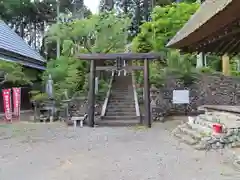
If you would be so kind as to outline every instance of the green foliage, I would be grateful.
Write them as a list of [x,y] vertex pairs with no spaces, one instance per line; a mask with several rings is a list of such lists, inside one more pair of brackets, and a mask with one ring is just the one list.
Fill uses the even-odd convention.
[[[89,53],[102,53],[123,51],[127,40],[127,28],[130,22],[130,20],[124,16],[117,16],[112,12],[105,12],[98,15],[94,15],[87,19],[76,20],[73,22],[62,24],[56,24],[52,25],[46,35],[47,42],[53,42],[60,39],[62,44],[62,56],[58,59],[48,61],[47,69],[43,76],[43,80],[46,81],[49,73],[50,75],[51,73],[54,84],[55,96],[58,101],[64,96],[65,91],[67,91],[70,98],[77,92],[86,96],[88,92],[88,78],[89,64],[85,61],[75,59],[76,54],[80,52]],[[99,101],[104,98],[108,89],[108,83],[103,80],[99,80],[99,91],[97,97]]]
[[234,56],[236,57],[230,57],[230,70],[233,71],[238,71],[239,69],[239,62],[240,64],[239,56]]
[[39,80],[42,74],[42,72],[36,69],[30,68],[23,68],[23,72],[28,79],[28,80],[33,81]]
[[137,52],[139,52],[160,51],[166,50],[165,46],[166,44],[177,32],[187,21],[190,17],[191,15],[195,13],[199,5],[198,3],[186,3],[182,2],[184,3],[178,3],[160,7],[160,6],[155,8],[151,16],[153,21],[144,23],[141,27],[141,31],[136,37],[133,42],[133,50]]
[[207,55],[208,65],[210,68],[215,70],[216,71],[222,71],[222,64],[221,57],[214,55]]
[[97,98],[97,100],[101,101],[104,100],[105,97],[108,90],[108,86],[109,82],[105,81],[102,79],[99,81],[98,91]]
[[33,90],[33,91],[30,92],[31,96],[33,101],[37,101],[38,102],[44,101],[48,99],[48,95],[45,93],[41,93],[43,92]]
[[48,38],[47,37],[48,42],[55,41],[60,38],[62,42],[67,42],[68,46],[73,48],[75,53],[79,52],[82,46],[90,53],[101,53],[99,52],[106,53],[113,51],[117,52],[119,51],[123,51],[126,43],[127,43],[127,29],[130,23],[130,19],[124,16],[117,16],[112,12],[105,12],[98,15],[94,15],[87,19],[76,20],[72,22],[64,24],[56,24],[52,25],[47,34]]
[[151,73],[150,74],[150,82],[153,86],[157,88],[161,88],[164,84],[165,73],[163,68],[162,70],[161,64],[160,66],[157,62],[154,62],[150,64]]
[[85,82],[85,75],[87,70],[85,61],[80,61],[76,59],[71,57],[61,56],[60,58],[55,60],[51,60],[47,65],[47,70],[44,72],[43,77],[43,81],[45,85],[48,78],[48,74],[51,74],[54,84],[54,89],[55,97],[58,101],[59,100],[65,95],[65,91],[67,91],[69,96],[71,97],[76,91],[84,91],[83,86]]
[[105,94],[108,89],[108,82],[104,81],[106,80],[101,79],[99,82],[99,92],[104,92]]
[[[181,79],[186,86],[194,82],[197,77],[197,73],[193,66],[197,58],[193,55],[188,54],[182,55],[177,51],[167,49],[165,46],[166,44],[188,20],[192,14],[194,14],[200,4],[194,3],[187,3],[183,2],[181,3],[175,3],[165,6],[155,7],[151,16],[153,21],[149,22],[142,24],[140,33],[135,37],[133,41],[132,46],[133,51],[138,52],[149,52],[153,51],[158,52],[165,52],[165,60],[158,61],[151,63],[150,67],[151,71],[150,81],[152,85],[158,88],[164,85],[164,81],[166,77],[170,74],[174,74],[177,78]],[[143,76],[139,73],[137,79],[142,80]]]
[[[141,27],[141,32],[133,39],[132,46],[132,50],[136,52],[139,52],[144,53],[152,51],[154,48],[152,42],[152,36],[153,34],[151,33],[152,29],[152,22],[145,22]],[[149,31],[151,32],[148,32]]]
[[197,73],[196,69],[192,66],[192,55],[187,54],[183,55],[182,55],[177,51],[171,51],[168,53],[167,60],[167,65],[165,68],[166,75],[167,74],[173,74],[183,82],[185,86],[188,86],[192,84],[197,78]]
[[231,76],[238,77],[240,77],[240,71],[233,71],[232,69],[231,74]]
[[[57,12],[57,5],[56,0],[0,0],[0,19],[4,21],[18,34],[23,38],[28,41],[28,44],[32,46],[37,48],[42,55],[48,59],[54,58],[55,60],[56,54],[56,44],[54,43],[48,44],[48,46],[45,46],[45,38],[40,38],[51,23],[56,22]],[[71,17],[73,8],[72,0],[59,0],[60,10],[60,15],[65,14]],[[90,16],[91,12],[86,6],[82,4],[81,6],[77,5],[77,9],[82,9],[75,15],[83,14],[86,18]],[[37,40],[37,42],[34,41]]]
[[0,75],[5,77],[4,78],[2,82],[1,82],[2,84],[6,82],[8,82],[12,83],[16,85],[22,85],[31,84],[31,82],[30,78],[26,76],[26,75],[23,71],[23,70],[22,66],[16,63],[3,61],[4,60],[0,60],[0,71],[2,74]]
[[[166,64],[161,64],[157,61],[150,64],[151,73],[150,76],[150,82],[154,87],[159,88],[163,86],[164,86],[165,81],[167,78],[167,76],[172,75],[178,79],[180,79],[186,87],[190,85],[196,81],[198,77],[198,73],[196,69],[192,66],[192,60],[194,56],[188,54],[182,55],[177,51],[171,51],[167,52]],[[137,83],[141,85],[143,84],[143,74],[138,72],[137,77]]]
[[209,73],[207,74],[211,73],[209,74],[216,72],[215,70],[210,67],[201,67],[203,68],[198,68],[198,71],[201,73]]

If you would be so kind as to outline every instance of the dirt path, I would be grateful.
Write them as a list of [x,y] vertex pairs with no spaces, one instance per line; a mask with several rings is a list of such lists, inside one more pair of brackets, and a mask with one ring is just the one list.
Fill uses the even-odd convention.
[[11,127],[0,128],[1,133],[5,132],[10,137],[0,141],[0,179],[7,180],[100,180],[181,180],[235,180],[240,178],[240,174],[235,170],[227,160],[226,156],[218,152],[198,152],[186,145],[179,143],[176,139],[171,136],[170,131],[175,125],[174,123],[166,123],[164,124],[155,124],[152,129],[125,128],[97,128],[93,129],[89,128],[76,129],[75,131],[71,128],[67,128],[58,124],[48,125],[25,125]]

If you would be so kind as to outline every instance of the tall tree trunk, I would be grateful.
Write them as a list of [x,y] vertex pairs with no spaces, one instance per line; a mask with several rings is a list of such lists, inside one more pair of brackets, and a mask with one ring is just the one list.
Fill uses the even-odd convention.
[[20,27],[19,31],[20,33],[19,34],[21,38],[24,38],[24,19],[22,17],[20,25],[19,29]]

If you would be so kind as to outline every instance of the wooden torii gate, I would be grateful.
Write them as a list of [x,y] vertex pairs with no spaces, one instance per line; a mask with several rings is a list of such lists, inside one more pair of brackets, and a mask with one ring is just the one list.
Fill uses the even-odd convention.
[[[88,116],[89,122],[88,122],[90,127],[94,127],[95,121],[94,122],[95,112],[95,85],[96,69],[97,71],[96,65],[96,61],[113,60],[121,59],[126,61],[131,60],[144,60],[144,65],[143,67],[135,66],[128,66],[127,68],[132,70],[136,70],[143,69],[144,71],[144,89],[145,95],[144,93],[145,101],[145,125],[146,123],[150,129],[151,125],[151,121],[152,122],[151,118],[150,99],[150,95],[149,74],[149,60],[160,59],[162,59],[162,55],[159,53],[124,53],[106,54],[97,53],[93,54],[81,54],[77,55],[77,58],[81,60],[90,60],[91,62],[90,70],[89,85],[88,107]],[[113,66],[108,67],[108,66],[105,67],[99,67],[98,70],[110,70],[110,69],[114,70],[117,68]]]

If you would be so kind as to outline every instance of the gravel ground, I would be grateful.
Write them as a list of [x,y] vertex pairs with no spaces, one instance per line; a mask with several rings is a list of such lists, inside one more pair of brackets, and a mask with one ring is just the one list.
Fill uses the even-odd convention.
[[98,179],[107,180],[235,180],[240,179],[240,173],[234,169],[229,160],[227,155],[220,152],[200,152],[193,150],[190,146],[180,143],[171,135],[170,130],[176,126],[176,122],[167,122],[163,124],[155,124],[152,129],[147,129],[138,127],[126,128],[115,127],[115,128],[100,127],[92,129],[87,127],[74,129],[66,127],[60,124],[17,124],[0,128],[0,180],[100,180]]

